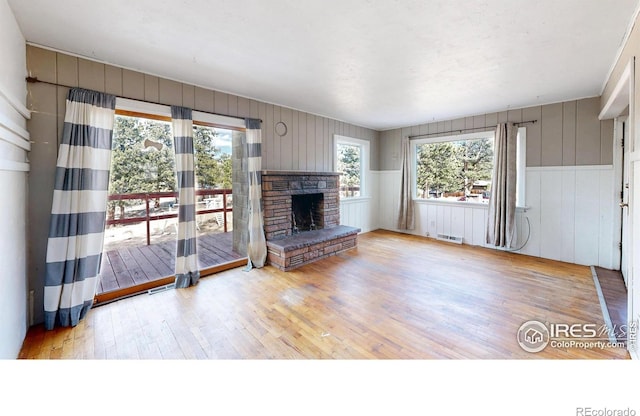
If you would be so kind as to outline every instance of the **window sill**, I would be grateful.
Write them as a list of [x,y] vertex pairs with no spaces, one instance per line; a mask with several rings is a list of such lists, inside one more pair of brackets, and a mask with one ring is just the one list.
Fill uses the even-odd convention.
[[361,196],[363,197],[351,197],[345,198],[347,197],[341,197],[340,199],[340,203],[355,203],[360,202],[367,201],[371,200],[371,197],[365,196]]
[[482,208],[487,209],[489,204],[487,203],[476,202],[454,201],[443,201],[424,199],[414,199],[413,201],[419,204],[433,205],[450,206],[464,207],[477,208]]
[[[447,206],[464,207],[478,209],[488,209],[490,204],[486,203],[474,202],[452,201],[442,201],[423,199],[412,199],[415,203],[423,205],[434,205]],[[516,212],[526,212],[531,208],[528,206],[522,207],[517,205]]]

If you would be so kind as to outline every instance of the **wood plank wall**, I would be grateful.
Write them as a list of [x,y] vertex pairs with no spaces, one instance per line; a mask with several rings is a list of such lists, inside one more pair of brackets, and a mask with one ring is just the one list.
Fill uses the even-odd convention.
[[537,123],[527,125],[527,167],[601,165],[609,165],[613,163],[613,120],[599,121],[598,116],[600,109],[600,97],[593,97],[560,103],[525,108],[431,123],[384,131],[380,133],[380,170],[395,170],[400,169],[399,151],[401,138],[411,135],[439,133],[460,129],[476,129],[480,131],[501,122],[518,122],[538,119]]
[[[27,75],[43,81],[106,92],[122,97],[153,102],[166,105],[180,105],[206,112],[213,112],[235,117],[250,117],[263,119],[263,169],[278,170],[333,171],[333,135],[337,134],[371,141],[371,168],[377,170],[378,131],[283,107],[167,79],[105,64],[30,45],[26,45]],[[29,180],[29,225],[29,265],[30,287],[42,288],[48,228],[58,144],[63,128],[66,97],[69,89],[42,83],[28,84],[28,107],[34,114],[27,127],[31,134],[32,148],[29,156],[32,168]],[[38,289],[35,295],[36,314],[35,319],[36,323],[42,320],[42,290]],[[283,138],[275,134],[274,127],[279,120],[285,122],[289,130]]]

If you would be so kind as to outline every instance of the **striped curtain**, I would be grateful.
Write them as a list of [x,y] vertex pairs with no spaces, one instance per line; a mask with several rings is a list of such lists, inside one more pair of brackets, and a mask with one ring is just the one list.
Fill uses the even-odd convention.
[[178,234],[175,270],[175,288],[185,288],[196,284],[200,275],[198,268],[197,249],[196,220],[195,175],[192,110],[188,108],[171,106],[172,125],[176,163],[176,174],[179,191]]
[[247,158],[248,182],[249,189],[248,208],[248,220],[249,236],[247,249],[248,263],[245,270],[250,270],[254,267],[259,268],[263,267],[266,261],[267,253],[266,240],[263,227],[262,196],[261,189],[261,121],[254,119],[246,119],[246,139],[247,145],[245,154]]
[[45,328],[50,330],[57,326],[76,326],[92,306],[99,278],[106,214],[116,96],[75,88],[68,93],[62,138],[58,155],[46,259],[44,296]]

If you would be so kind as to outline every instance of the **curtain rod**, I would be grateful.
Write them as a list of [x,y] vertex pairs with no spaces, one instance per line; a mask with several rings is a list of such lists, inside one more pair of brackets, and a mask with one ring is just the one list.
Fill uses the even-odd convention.
[[[26,77],[26,83],[42,83],[54,86],[69,88],[78,88],[80,87],[67,85],[46,81],[40,80],[36,77]],[[226,117],[240,119],[244,121],[245,117],[233,116],[225,114],[218,113],[199,110],[193,110],[195,111],[199,111],[203,113]],[[168,105],[166,104],[159,104],[161,103],[146,100],[132,99],[138,101],[151,104],[160,105]],[[125,99],[130,99],[132,98],[115,95],[116,97]],[[263,121],[260,118],[259,120],[262,124]]]
[[[468,131],[483,131],[482,129],[488,131],[491,129],[495,129],[498,125],[493,125],[491,126],[482,127],[474,128],[468,128],[448,131],[433,133],[422,134],[418,135],[408,136],[409,140],[426,137],[438,135],[456,133],[460,133]],[[538,120],[527,120],[529,121],[517,122],[512,123],[515,125],[530,124],[537,123]]]

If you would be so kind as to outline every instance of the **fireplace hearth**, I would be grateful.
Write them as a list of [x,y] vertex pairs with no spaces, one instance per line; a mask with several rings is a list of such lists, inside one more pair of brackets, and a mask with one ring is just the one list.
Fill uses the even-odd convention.
[[339,224],[340,215],[339,206],[339,174],[334,172],[268,171],[262,171],[262,187],[264,227],[268,251],[268,263],[286,271],[357,246],[357,235],[360,229]]

